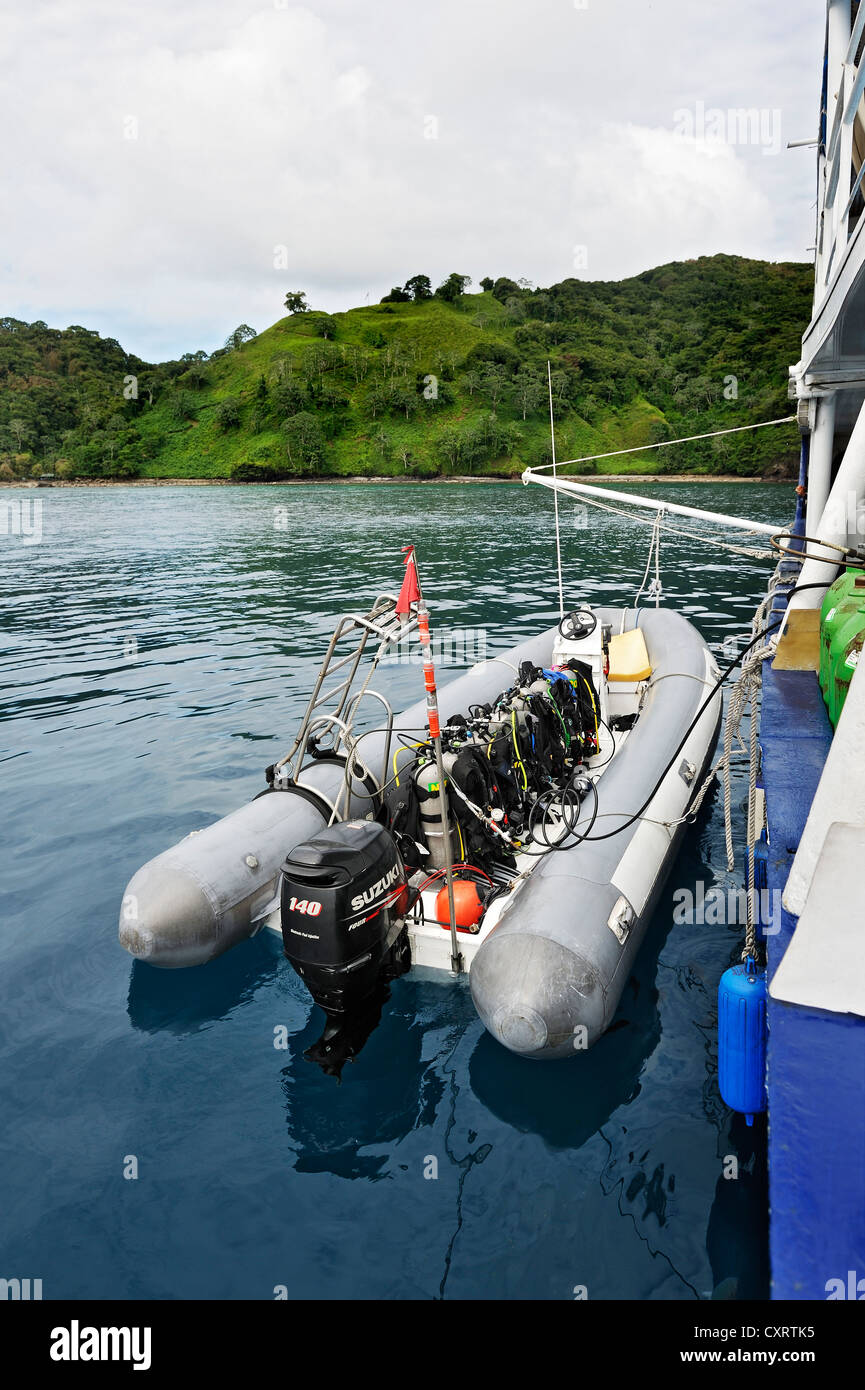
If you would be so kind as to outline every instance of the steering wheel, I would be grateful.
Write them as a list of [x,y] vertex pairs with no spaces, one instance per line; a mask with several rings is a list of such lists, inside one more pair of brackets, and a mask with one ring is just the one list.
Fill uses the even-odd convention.
[[589,636],[597,626],[597,617],[590,609],[584,608],[565,615],[558,624],[559,634],[566,640],[579,641]]

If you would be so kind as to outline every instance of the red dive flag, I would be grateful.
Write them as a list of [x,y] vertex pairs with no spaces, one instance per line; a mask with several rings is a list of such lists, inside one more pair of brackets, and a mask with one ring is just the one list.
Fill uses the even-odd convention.
[[395,610],[396,615],[409,615],[411,610],[411,604],[420,600],[420,594],[414,557],[414,546],[408,546],[405,564],[406,568],[404,578],[398,598]]

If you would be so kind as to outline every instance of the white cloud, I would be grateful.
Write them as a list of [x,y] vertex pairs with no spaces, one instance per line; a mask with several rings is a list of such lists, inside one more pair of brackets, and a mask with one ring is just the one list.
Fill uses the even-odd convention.
[[[717,251],[800,260],[811,237],[812,164],[803,150],[764,160],[757,150],[732,146],[712,160],[673,133],[676,109],[696,103],[780,109],[786,138],[801,138],[814,128],[822,26],[806,0],[796,0],[780,34],[743,0],[731,0],[721,19],[660,0],[650,10],[605,0],[579,12],[569,0],[481,0],[467,7],[450,0],[417,8],[386,0],[372,8],[338,0],[282,8],[232,0],[176,9],[166,0],[126,9],[91,0],[18,11],[4,39],[6,159],[0,181],[4,210],[0,303],[3,313],[97,327],[147,357],[216,346],[241,319],[261,329],[279,317],[286,289],[306,288],[315,304],[335,311],[378,295],[413,273],[513,274],[546,284],[574,273],[573,245],[589,247],[589,278],[618,278],[661,262]],[[288,249],[288,270],[273,269],[274,247]],[[427,139],[430,115],[437,121],[437,139]]]
[[572,176],[572,225],[586,232],[574,239],[588,250],[588,265],[579,278],[608,279],[631,275],[671,258],[672,246],[677,260],[728,251],[757,258],[765,254],[775,229],[770,198],[752,179],[733,147],[725,146],[709,154],[693,139],[683,138],[668,130],[625,125],[605,128],[599,140],[583,146],[575,153]]

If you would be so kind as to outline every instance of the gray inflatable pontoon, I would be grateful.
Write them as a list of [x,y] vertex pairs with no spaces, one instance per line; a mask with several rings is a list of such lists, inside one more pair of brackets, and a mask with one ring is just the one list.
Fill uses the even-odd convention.
[[[585,786],[592,792],[580,807],[575,844],[555,850],[556,835],[530,836],[515,850],[504,882],[472,930],[458,933],[474,1002],[489,1033],[513,1052],[540,1059],[573,1056],[593,1044],[609,1025],[684,832],[686,816],[712,756],[722,710],[715,661],[697,630],[677,612],[664,609],[594,609],[594,627],[553,628],[473,668],[440,689],[441,724],[495,700],[524,662],[559,671],[573,656],[590,668],[599,698],[596,751],[585,759]],[[275,766],[272,789],[145,864],[128,884],[121,911],[120,942],[134,957],[158,966],[183,967],[207,962],[265,927],[286,931],[280,904],[280,871],[287,856],[327,841],[335,824],[370,822],[380,789],[412,764],[406,733],[422,739],[428,706],[422,701],[362,736],[352,733],[360,697],[373,694],[366,681],[351,705],[340,697],[329,715],[314,714],[324,701],[321,676],[293,752]],[[435,913],[441,868],[417,877],[417,895],[400,923],[410,945],[412,967],[433,969],[450,980],[450,936]],[[351,620],[384,644],[393,640],[393,599],[380,599],[369,615]],[[333,756],[306,757],[318,724],[335,736]],[[311,913],[322,905],[304,897],[296,911]],[[297,937],[317,938],[308,919]]]

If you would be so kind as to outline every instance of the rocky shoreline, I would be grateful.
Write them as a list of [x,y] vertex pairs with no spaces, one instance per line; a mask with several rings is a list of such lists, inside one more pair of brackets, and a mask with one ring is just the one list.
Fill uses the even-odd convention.
[[[0,488],[81,488],[142,487],[282,487],[330,485],[407,485],[420,487],[435,485],[469,484],[486,485],[500,484],[521,485],[521,477],[508,478],[459,476],[426,479],[386,476],[357,476],[335,477],[317,477],[248,483],[230,479],[212,478],[164,478],[56,480],[50,483],[40,483],[36,480],[0,481]],[[560,474],[573,481],[590,484],[619,484],[626,483],[651,484],[790,483],[793,479],[780,477],[743,477],[734,475],[678,474],[632,474],[594,474],[586,475]]]

